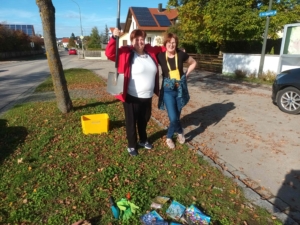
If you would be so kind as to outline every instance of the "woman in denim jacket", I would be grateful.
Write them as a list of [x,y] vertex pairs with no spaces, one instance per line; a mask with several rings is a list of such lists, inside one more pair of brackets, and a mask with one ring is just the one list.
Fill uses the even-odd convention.
[[[182,108],[186,105],[189,100],[189,95],[187,85],[187,78],[190,73],[194,70],[196,66],[196,62],[193,58],[183,51],[178,49],[178,38],[175,34],[167,33],[164,38],[164,45],[166,48],[166,52],[162,52],[157,55],[158,61],[161,66],[163,79],[159,99],[159,109],[164,110],[166,106],[170,123],[168,129],[166,143],[170,149],[174,149],[175,145],[172,139],[174,133],[177,133],[177,139],[180,144],[185,143],[185,139],[182,127],[180,121],[180,116]],[[183,72],[183,64],[185,61],[188,65],[187,71]]]

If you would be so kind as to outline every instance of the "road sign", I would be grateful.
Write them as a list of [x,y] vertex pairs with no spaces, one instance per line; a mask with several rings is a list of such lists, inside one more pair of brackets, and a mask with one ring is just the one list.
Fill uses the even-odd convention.
[[273,16],[277,14],[277,10],[268,10],[270,11],[261,12],[259,13],[259,17]]

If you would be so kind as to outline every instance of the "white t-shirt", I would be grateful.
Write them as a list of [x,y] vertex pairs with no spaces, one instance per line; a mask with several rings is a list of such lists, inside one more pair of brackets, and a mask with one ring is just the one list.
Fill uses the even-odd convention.
[[151,57],[147,54],[140,56],[135,52],[134,55],[132,63],[131,72],[131,76],[129,80],[129,84],[127,93],[135,97],[142,98],[151,98],[153,95],[155,83],[155,77],[157,72],[157,68],[155,63]]

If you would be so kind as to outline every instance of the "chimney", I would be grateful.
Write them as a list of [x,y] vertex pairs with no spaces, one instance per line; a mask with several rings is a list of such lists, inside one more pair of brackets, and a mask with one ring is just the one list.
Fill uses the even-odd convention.
[[161,12],[162,12],[162,3],[159,3],[158,6],[158,11]]

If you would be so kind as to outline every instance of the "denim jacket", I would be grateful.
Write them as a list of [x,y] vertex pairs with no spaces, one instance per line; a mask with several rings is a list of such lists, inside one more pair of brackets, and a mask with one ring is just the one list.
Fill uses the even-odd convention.
[[185,76],[184,74],[179,81],[174,80],[176,79],[171,79],[164,77],[162,82],[162,86],[160,91],[158,104],[158,108],[162,110],[165,110],[165,104],[163,99],[164,91],[164,87],[166,86],[171,89],[174,89],[177,82],[180,85],[177,87],[178,91],[178,96],[176,96],[181,98],[181,109],[187,104],[190,98],[188,91],[186,74]]

